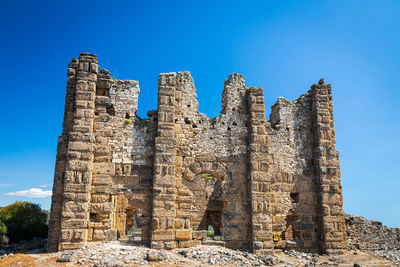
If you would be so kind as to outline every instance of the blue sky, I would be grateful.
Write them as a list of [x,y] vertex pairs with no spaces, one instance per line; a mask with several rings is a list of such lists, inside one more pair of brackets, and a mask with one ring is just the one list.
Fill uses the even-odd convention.
[[181,1],[26,1],[3,0],[0,19],[0,73],[2,93],[2,109],[0,120],[0,206],[9,204],[17,200],[27,200],[42,204],[42,208],[50,208],[50,198],[25,197],[48,195],[53,177],[57,139],[61,132],[64,103],[67,63],[81,51],[98,54],[100,66],[109,69],[118,79],[132,79],[140,81],[139,115],[143,116],[151,109],[156,109],[158,73],[189,70],[194,78],[200,104],[200,111],[212,117],[220,113],[223,82],[230,73],[237,72],[245,75],[247,85],[264,87],[268,117],[271,104],[280,96],[293,100],[307,91],[310,85],[325,77],[325,82],[332,83],[337,144],[340,154],[345,212],[381,221],[388,226],[400,226],[400,199],[397,194],[400,187],[400,175],[398,170],[400,145],[400,93],[398,80],[400,67],[400,1]]

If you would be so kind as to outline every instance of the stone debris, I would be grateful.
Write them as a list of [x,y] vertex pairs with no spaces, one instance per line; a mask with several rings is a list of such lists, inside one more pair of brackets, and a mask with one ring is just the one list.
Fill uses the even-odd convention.
[[259,255],[253,254],[247,251],[239,251],[231,250],[226,248],[214,246],[200,246],[202,245],[187,249],[179,250],[175,253],[182,255],[187,258],[194,259],[214,265],[214,264],[223,265],[228,265],[234,262],[241,266],[241,264],[248,265],[262,265],[271,266],[277,264],[277,259],[271,256],[267,255]]
[[158,250],[136,246],[125,245],[118,242],[112,242],[108,243],[92,243],[84,248],[72,251],[63,251],[56,262],[68,262],[71,264],[76,264],[88,266],[108,266],[106,267],[141,265],[147,266],[153,264],[172,266],[176,265],[189,266],[203,266],[208,264],[222,266],[275,266],[279,264],[283,267],[284,262],[276,257],[268,255],[259,255],[253,254],[247,251],[232,250],[224,247],[199,245],[191,248],[183,249],[177,249],[170,251]]
[[[58,260],[62,257],[67,257],[70,264],[75,264],[98,267],[103,266],[111,267],[118,266],[148,266],[156,264],[163,266],[206,266],[210,265],[223,266],[306,266],[310,267],[317,266],[357,266],[358,263],[353,261],[346,255],[330,256],[292,250],[283,251],[279,254],[263,255],[254,254],[249,251],[243,250],[233,250],[228,248],[217,246],[198,245],[193,247],[181,249],[168,250],[158,250],[142,247],[129,245],[118,242],[110,242],[108,243],[92,243],[80,249],[73,251],[67,251],[63,252]],[[370,257],[378,256],[386,259],[394,264],[400,264],[399,257],[400,251],[391,251],[381,251],[371,252]],[[347,255],[362,254],[362,252],[355,250],[348,253]],[[361,266],[374,266],[370,265],[361,264]]]
[[400,262],[400,248],[397,249],[399,250],[378,250],[374,251],[374,254],[380,257],[386,258],[387,260],[396,262]]
[[356,249],[372,251],[379,251],[383,253],[389,250],[393,251],[400,250],[400,228],[392,228],[385,226],[383,226],[381,222],[367,219],[363,217],[359,216],[350,215],[346,214],[345,217],[346,221],[347,233],[347,237],[350,249]]
[[[254,254],[249,251],[241,250],[233,250],[225,247],[215,246],[198,245],[190,248],[180,249],[175,249],[170,251],[162,250],[158,250],[142,247],[128,245],[117,242],[109,242],[111,243],[99,244],[94,243],[89,245],[84,249],[76,250],[70,262],[82,265],[95,266],[125,266],[140,265],[147,266],[155,264],[163,266],[205,266],[209,265],[224,266],[307,266],[351,266],[360,264],[349,259],[342,255],[334,256],[321,255],[314,253],[302,252],[294,250],[285,251],[280,254],[262,255]],[[399,264],[399,251],[384,251],[386,252],[372,252],[371,257],[375,255],[386,259],[393,263]],[[353,251],[359,254],[361,252]],[[360,266],[366,266],[364,263]]]
[[63,251],[61,255],[57,260],[57,262],[70,262],[75,255],[76,253],[76,251],[72,250],[67,250]]
[[342,255],[321,255],[314,253],[295,251],[297,250],[289,250],[281,252],[271,251],[271,254],[260,255],[251,253],[247,250],[235,250],[223,247],[217,246],[198,245],[190,248],[179,248],[171,250],[157,250],[124,243],[117,241],[107,243],[93,242],[88,245],[76,250],[67,250],[62,252],[52,253],[38,253],[34,251],[26,251],[26,255],[32,256],[31,261],[27,262],[19,256],[25,254],[0,254],[0,266],[10,266],[12,262],[16,263],[20,262],[22,266],[80,266],[101,267],[134,266],[209,266],[213,265],[218,266],[275,266],[286,267],[303,266],[307,267],[324,266],[399,266],[399,251],[393,250],[365,252],[358,250],[351,250]]
[[44,252],[44,245],[46,244],[47,240],[48,239],[35,238],[29,241],[19,241],[21,242],[11,244],[4,248],[0,249],[0,257],[1,257],[8,254],[11,255],[14,253],[24,252],[29,251],[40,252]]
[[168,259],[168,254],[166,252],[157,250],[148,250],[145,259],[148,261],[162,261]]

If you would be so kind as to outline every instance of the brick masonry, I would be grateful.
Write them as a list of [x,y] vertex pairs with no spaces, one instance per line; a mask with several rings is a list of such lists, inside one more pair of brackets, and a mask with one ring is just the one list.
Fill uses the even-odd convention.
[[[148,112],[149,118],[144,120],[137,117],[139,86],[137,81],[113,79],[106,69],[99,70],[96,55],[83,53],[69,64],[63,128],[58,144],[51,211],[48,250],[61,250],[78,248],[91,241],[108,241],[126,237],[129,230],[134,230],[134,240],[155,248],[168,249],[205,244],[218,244],[233,248],[252,249],[256,254],[278,249],[292,249],[333,253],[348,249],[340,178],[339,156],[336,150],[331,87],[322,80],[294,102],[280,97],[273,107],[268,121],[265,117],[264,92],[261,88],[246,86],[243,76],[235,73],[230,75],[224,83],[221,114],[213,119],[199,112],[194,82],[189,72],[165,73],[159,75],[158,110]],[[207,237],[208,226],[213,226],[215,237]]]

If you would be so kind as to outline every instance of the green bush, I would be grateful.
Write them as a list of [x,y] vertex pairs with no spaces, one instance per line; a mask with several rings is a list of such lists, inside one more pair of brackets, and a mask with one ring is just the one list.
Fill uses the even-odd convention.
[[7,235],[10,239],[10,243],[18,242],[22,240],[30,240],[34,237],[44,238],[47,237],[48,226],[47,223],[47,213],[40,208],[40,205],[27,202],[16,202],[0,210],[0,218],[4,223],[7,228]]
[[29,202],[16,201],[16,202],[0,209],[0,218],[4,219],[2,220],[10,218],[13,216],[15,216],[16,213],[20,207],[26,204],[27,204],[31,203]]
[[213,237],[214,235],[214,229],[212,225],[208,225],[207,236]]
[[7,228],[5,224],[0,220],[0,235],[4,235],[7,234]]

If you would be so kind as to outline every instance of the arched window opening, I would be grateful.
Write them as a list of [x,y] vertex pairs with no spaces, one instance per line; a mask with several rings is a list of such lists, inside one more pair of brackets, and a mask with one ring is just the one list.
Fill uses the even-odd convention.
[[223,231],[222,226],[223,201],[221,200],[222,188],[221,182],[219,176],[211,172],[205,172],[201,174],[205,186],[203,202],[205,205],[204,209],[203,217],[198,227],[198,230],[203,230],[207,231],[207,235],[210,237],[222,235]]

